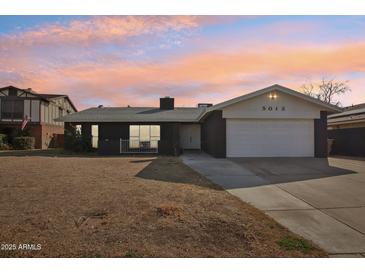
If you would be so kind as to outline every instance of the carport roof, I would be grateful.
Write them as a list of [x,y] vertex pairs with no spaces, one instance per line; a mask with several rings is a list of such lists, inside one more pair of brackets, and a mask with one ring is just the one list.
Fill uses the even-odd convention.
[[195,108],[177,107],[172,110],[165,110],[155,107],[99,107],[101,108],[94,107],[59,118],[57,121],[70,122],[198,122],[200,118],[205,111],[205,108]]

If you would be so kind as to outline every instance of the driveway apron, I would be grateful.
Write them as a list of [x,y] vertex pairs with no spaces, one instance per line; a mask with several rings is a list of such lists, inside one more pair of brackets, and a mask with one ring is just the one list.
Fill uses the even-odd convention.
[[250,158],[218,159],[204,153],[184,153],[181,157],[184,163],[240,199],[260,209],[293,232],[310,240],[328,252],[331,257],[364,257],[365,251],[365,161],[334,158],[327,159],[305,158]]

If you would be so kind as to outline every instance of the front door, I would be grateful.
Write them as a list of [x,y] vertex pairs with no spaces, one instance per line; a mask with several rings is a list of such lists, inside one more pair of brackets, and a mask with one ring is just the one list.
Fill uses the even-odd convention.
[[180,147],[183,149],[200,149],[201,147],[200,124],[182,124],[181,123],[179,132],[180,136]]

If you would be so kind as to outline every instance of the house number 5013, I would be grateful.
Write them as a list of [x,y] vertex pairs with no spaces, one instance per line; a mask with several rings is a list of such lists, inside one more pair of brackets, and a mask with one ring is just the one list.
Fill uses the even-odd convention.
[[284,111],[286,110],[285,106],[280,107],[276,106],[263,106],[262,109],[262,111]]

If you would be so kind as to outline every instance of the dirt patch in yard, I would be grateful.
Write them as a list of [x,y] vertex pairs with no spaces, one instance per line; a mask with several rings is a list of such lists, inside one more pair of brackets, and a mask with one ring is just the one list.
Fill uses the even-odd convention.
[[[183,164],[179,158],[167,157],[56,157],[49,156],[0,157],[0,241],[2,245],[0,256],[5,257],[319,257],[326,256],[325,252],[313,246],[309,242],[301,245],[292,244],[289,248],[282,244],[285,239],[301,239],[291,233],[260,211],[244,203],[218,187]],[[14,245],[14,250],[9,250],[9,245]],[[18,248],[23,244],[29,244],[24,248]]]

